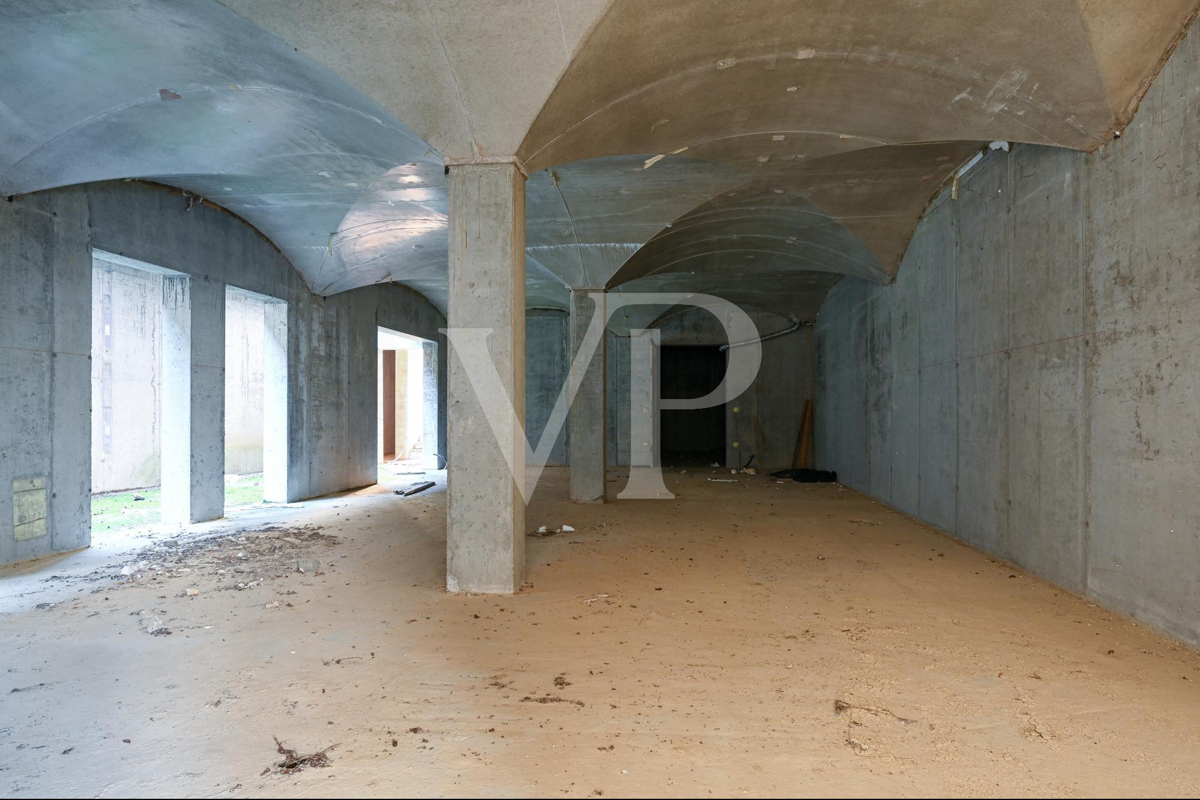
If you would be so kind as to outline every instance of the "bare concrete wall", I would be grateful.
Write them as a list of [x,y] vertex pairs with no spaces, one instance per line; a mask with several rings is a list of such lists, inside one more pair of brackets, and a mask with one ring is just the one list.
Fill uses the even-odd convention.
[[[806,326],[791,334],[762,343],[762,369],[750,389],[726,405],[726,467],[740,467],[754,454],[756,467],[764,469],[790,468],[805,401],[813,396],[813,329]],[[608,333],[608,441],[610,465],[628,465],[630,460],[629,419],[629,338]],[[725,333],[719,322],[711,313],[697,309],[668,318],[660,327],[662,345],[720,345],[726,343]],[[787,329],[791,324],[786,318],[763,311],[747,309],[762,336]]]
[[[161,414],[160,359],[163,291],[161,275],[94,258],[93,263],[92,322],[92,492],[101,493],[160,485]],[[225,473],[248,474],[263,472],[263,411],[264,303],[247,293],[229,292],[226,297],[225,358]]]
[[[525,426],[530,445],[536,450],[559,394],[566,383],[570,365],[569,316],[568,312],[543,309],[530,309],[526,315],[526,343]],[[551,466],[564,466],[568,464],[569,425],[564,424],[555,441],[547,464]]]
[[263,472],[264,402],[264,368],[265,302],[240,292],[226,292],[225,373],[225,472],[234,476]]
[[993,154],[963,178],[957,203],[944,193],[920,225],[894,285],[882,287],[847,279],[833,289],[818,323],[818,455],[844,482],[967,541],[1196,645],[1200,643],[1200,470],[1200,107],[1200,39],[1194,31],[1175,53],[1122,138],[1092,156],[1032,146]]
[[160,411],[160,361],[163,291],[161,275],[114,264],[98,258],[93,259],[91,323],[92,331],[91,383],[92,391],[92,492],[99,493],[160,485],[161,416]]
[[[324,299],[312,293],[284,257],[253,229],[224,211],[188,201],[182,194],[137,183],[112,182],[65,188],[0,202],[0,369],[0,564],[87,545],[90,541],[91,452],[90,329],[92,247],[178,271],[205,283],[236,287],[287,302],[288,342],[287,499],[302,499],[376,482],[376,341],[378,325],[438,342],[441,385],[445,385],[444,317],[420,295],[397,286],[373,286]],[[444,391],[439,410],[441,440],[445,441]],[[221,449],[221,441],[206,444]]]

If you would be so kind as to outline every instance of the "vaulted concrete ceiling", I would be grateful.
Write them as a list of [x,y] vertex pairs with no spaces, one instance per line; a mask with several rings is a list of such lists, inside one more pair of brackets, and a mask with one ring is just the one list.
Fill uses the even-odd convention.
[[0,193],[17,193],[100,179],[149,178],[195,192],[243,216],[281,247],[315,291],[328,294],[389,279],[410,285],[444,308],[446,279],[446,162],[515,156],[529,170],[527,244],[530,305],[564,307],[569,286],[708,292],[783,313],[812,316],[831,283],[844,274],[885,281],[894,275],[912,230],[931,197],[975,151],[998,139],[1091,150],[1128,122],[1146,86],[1197,9],[1198,0],[1020,0],[883,0],[868,4],[846,0],[505,0],[198,0],[152,3],[131,0],[13,0],[0,6]]

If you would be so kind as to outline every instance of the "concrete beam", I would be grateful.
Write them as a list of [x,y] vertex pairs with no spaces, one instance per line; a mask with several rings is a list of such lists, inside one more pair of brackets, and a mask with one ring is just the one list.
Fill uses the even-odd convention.
[[162,370],[163,414],[162,454],[162,521],[173,524],[188,524],[221,518],[224,514],[224,417],[225,285],[202,277],[168,276],[163,279],[163,366]]
[[[449,447],[452,457],[448,472],[447,587],[450,592],[514,593],[524,582],[525,505],[517,480],[524,480],[525,444],[518,415],[504,413],[495,433],[457,350],[451,346],[449,370]],[[525,355],[525,211],[524,176],[514,163],[452,165],[450,172],[449,324],[451,329],[474,328],[491,329],[487,348],[503,389],[515,409],[524,409]],[[511,448],[511,470],[502,448]]]
[[577,374],[574,363],[595,314],[605,315],[606,303],[603,287],[571,289],[570,329],[572,365],[570,379],[579,386],[570,410],[569,427],[570,499],[575,502],[602,503],[606,501],[606,479],[607,457],[606,434],[607,411],[606,406],[606,336],[601,336],[599,344],[586,368]]

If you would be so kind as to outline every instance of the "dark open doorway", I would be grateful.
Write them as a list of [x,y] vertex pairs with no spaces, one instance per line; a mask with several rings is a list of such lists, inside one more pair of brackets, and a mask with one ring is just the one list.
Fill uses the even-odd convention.
[[[724,405],[692,410],[661,410],[660,428],[662,460],[664,466],[708,465],[715,462],[724,464],[726,439]],[[726,368],[726,356],[717,346],[662,346],[661,351],[661,396],[665,399],[692,399],[707,395],[720,385]]]

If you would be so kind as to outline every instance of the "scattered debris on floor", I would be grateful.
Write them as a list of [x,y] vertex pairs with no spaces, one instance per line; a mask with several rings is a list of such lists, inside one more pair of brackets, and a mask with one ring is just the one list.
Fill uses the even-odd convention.
[[1022,735],[1027,739],[1031,741],[1048,741],[1049,737],[1039,729],[1036,723],[1031,721],[1021,728]]
[[[305,556],[305,551],[317,546],[332,547],[341,542],[338,537],[323,533],[321,527],[312,525],[293,527],[275,525],[235,535],[163,541],[141,555],[141,560],[127,563],[120,567],[115,577],[119,584],[153,585],[177,577],[187,576],[190,581],[200,576],[214,576],[221,585],[214,587],[219,590],[242,590],[255,588],[267,580],[282,578],[295,572],[314,574],[320,570],[320,561]],[[186,597],[197,597],[201,590],[194,586],[186,590]]]
[[398,489],[394,490],[394,494],[406,497],[417,494],[435,486],[437,484],[432,481],[424,481],[414,483],[403,489]]
[[[9,692],[12,694],[26,692],[48,688],[49,684],[43,682],[29,686],[14,688]],[[12,729],[3,729],[9,731]]]
[[[429,795],[479,794],[479,776],[539,775],[539,794],[625,796],[657,786],[680,796],[771,794],[799,780],[815,794],[836,794],[852,783],[864,793],[980,796],[1000,782],[1010,794],[1184,794],[1196,782],[1197,703],[1200,655],[1023,573],[962,546],[951,553],[945,537],[837,485],[777,486],[764,469],[757,477],[692,467],[689,475],[670,473],[689,503],[571,505],[566,470],[550,473],[551,489],[531,504],[526,532],[561,530],[565,516],[578,532],[528,543],[537,590],[504,597],[445,593],[443,519],[441,485],[413,503],[382,486],[361,497],[321,501],[268,532],[263,518],[219,534],[183,534],[170,547],[148,548],[98,566],[94,584],[75,576],[66,592],[58,565],[46,565],[44,595],[23,598],[28,612],[0,615],[0,640],[7,643],[0,725],[0,778],[8,796],[133,795],[167,781],[179,796],[306,795],[395,792],[414,786]],[[77,656],[85,645],[104,653],[80,680]],[[292,771],[311,753],[334,761],[327,769]],[[739,487],[708,487],[707,478],[741,478]],[[118,773],[90,768],[117,760]]]
[[349,656],[326,660],[321,660],[324,666],[338,665],[339,666],[345,662],[356,661],[361,661],[363,657],[357,656]]
[[522,698],[520,702],[529,702],[543,704],[571,704],[580,707],[584,707],[585,703],[581,701],[568,699],[553,695],[544,695],[537,697],[526,696]]
[[564,524],[560,527],[552,530],[545,525],[539,526],[537,530],[529,535],[539,537],[546,537],[564,533],[572,533],[577,530],[571,525]]
[[286,748],[282,742],[276,737],[277,752],[285,757],[284,759],[271,767],[264,769],[262,776],[274,771],[278,774],[293,774],[306,768],[326,768],[333,764],[327,753],[339,745],[334,744],[320,751],[307,755],[299,755],[296,750]]
[[140,624],[143,631],[148,634],[158,636],[167,636],[173,633],[165,624],[163,619],[143,609],[137,614],[142,618]]
[[782,478],[789,478],[797,482],[804,483],[837,483],[837,472],[821,470],[802,468],[795,469],[787,469],[771,473],[771,477]]

